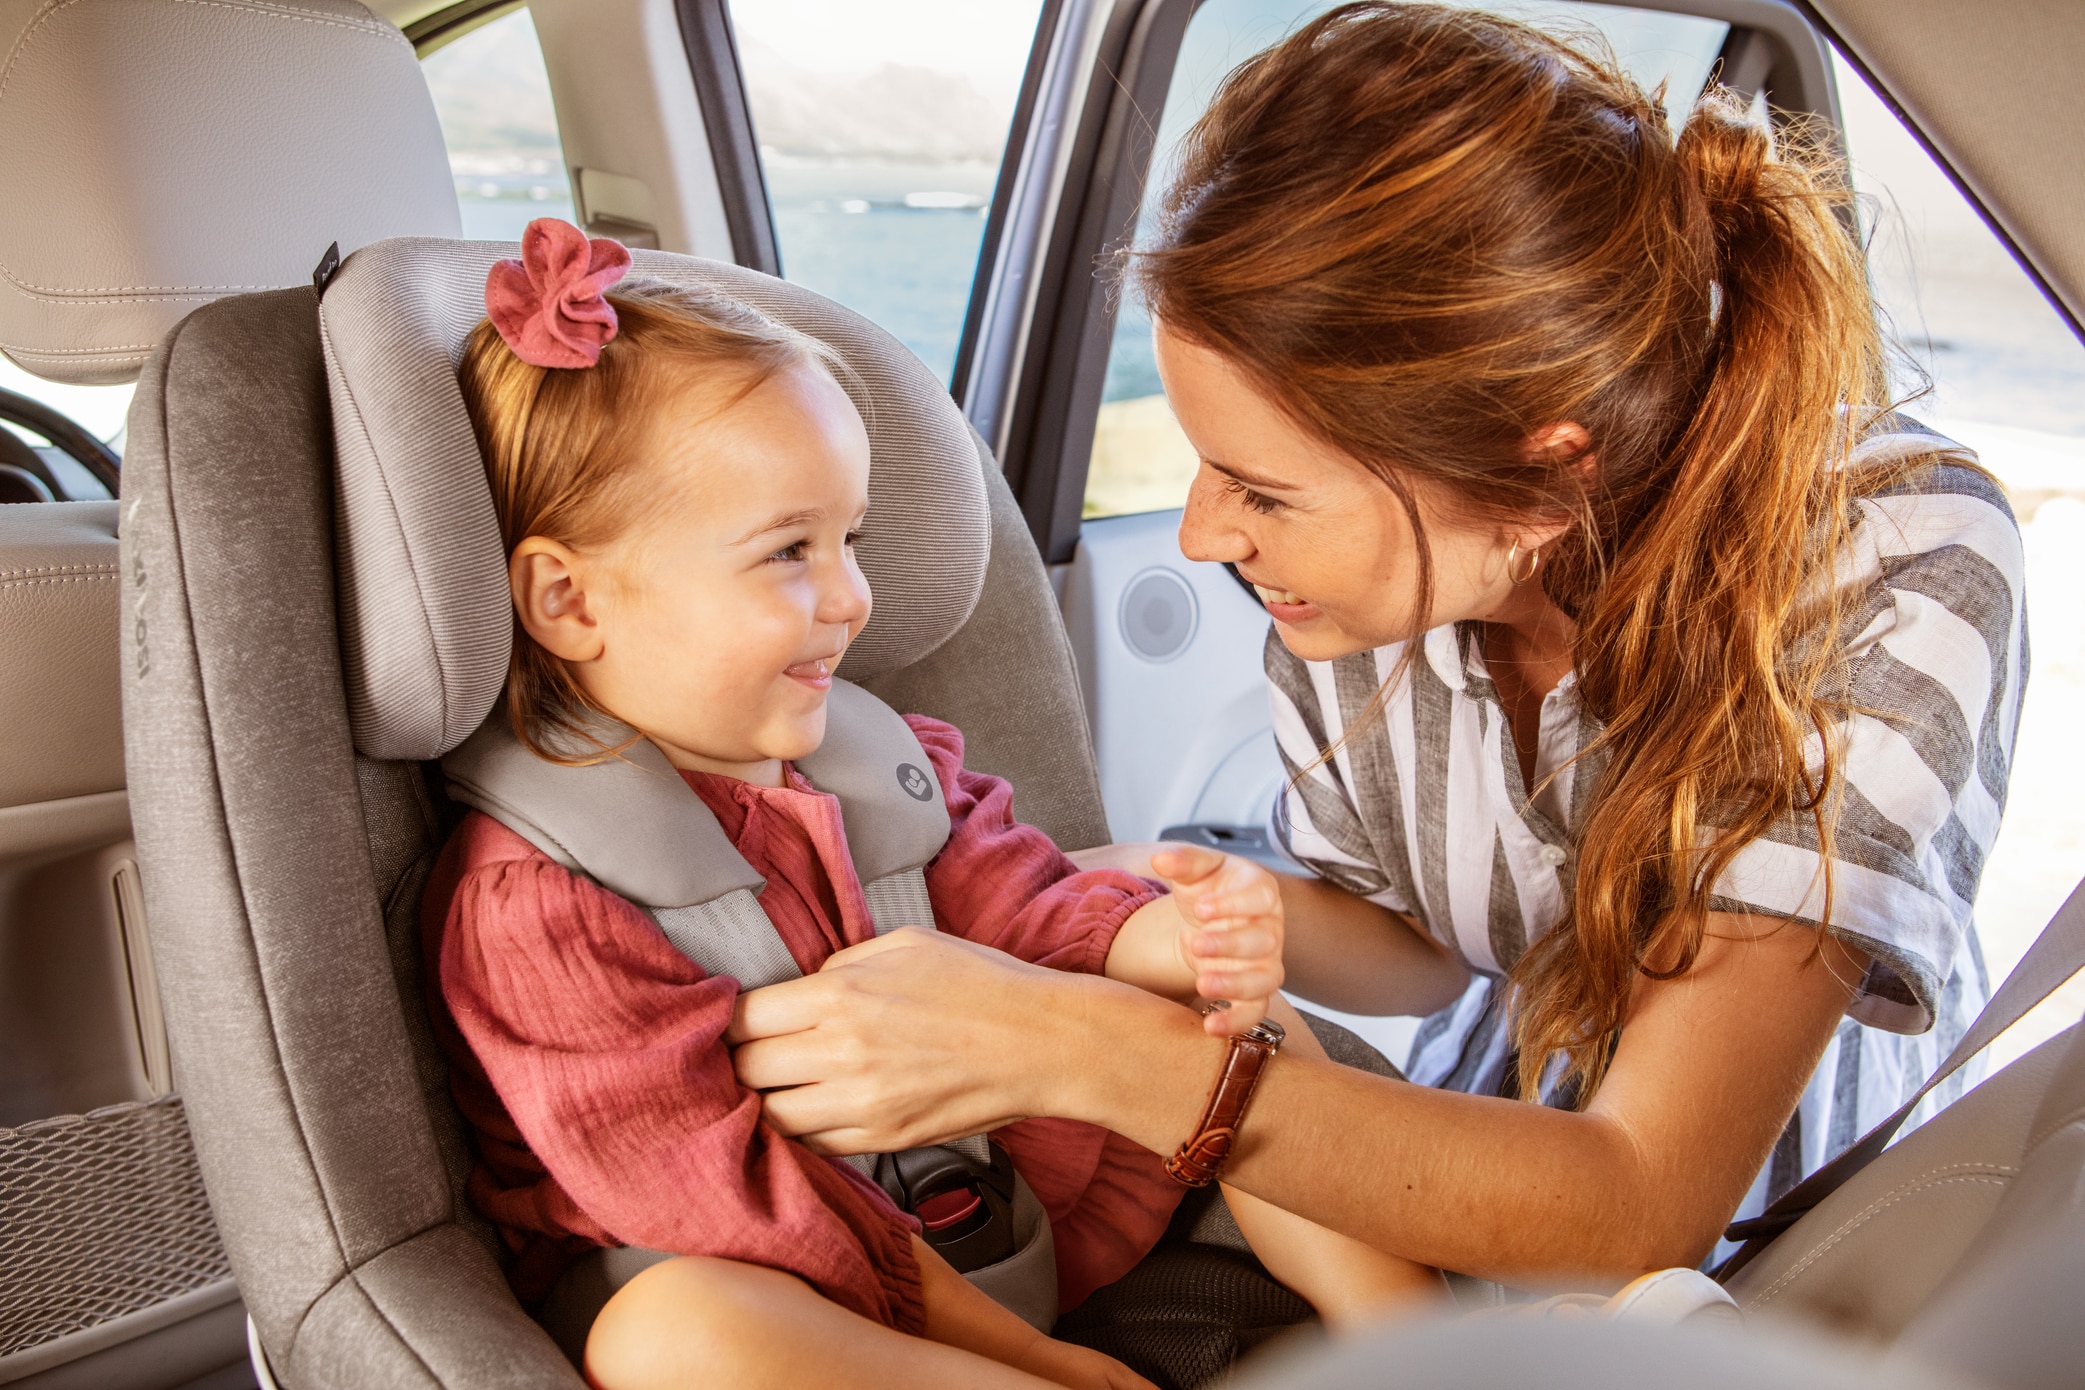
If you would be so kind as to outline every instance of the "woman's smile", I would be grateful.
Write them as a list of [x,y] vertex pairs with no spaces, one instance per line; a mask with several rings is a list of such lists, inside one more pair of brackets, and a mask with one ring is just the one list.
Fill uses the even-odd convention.
[[1306,600],[1289,590],[1267,586],[1247,579],[1271,616],[1278,622],[1289,624],[1299,624],[1321,616],[1323,611],[1315,604]]

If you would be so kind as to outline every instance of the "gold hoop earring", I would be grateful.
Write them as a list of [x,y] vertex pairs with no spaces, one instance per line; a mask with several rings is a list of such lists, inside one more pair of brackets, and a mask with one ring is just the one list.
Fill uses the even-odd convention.
[[1532,579],[1539,569],[1542,558],[1539,548],[1531,549],[1526,552],[1529,562],[1524,573],[1514,573],[1514,566],[1521,553],[1520,544],[1516,541],[1511,545],[1506,561],[1506,568],[1508,580],[1516,587]]

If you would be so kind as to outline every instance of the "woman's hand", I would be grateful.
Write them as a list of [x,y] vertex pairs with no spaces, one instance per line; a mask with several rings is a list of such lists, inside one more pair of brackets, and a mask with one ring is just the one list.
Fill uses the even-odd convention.
[[1056,1025],[1083,1012],[1082,989],[1104,982],[1026,964],[998,951],[936,932],[907,927],[835,953],[817,974],[743,994],[726,1037],[737,1046],[733,1060],[741,1084],[766,1092],[766,1115],[776,1127],[826,1153],[886,1152],[971,1135],[1050,1110],[1049,1080],[1075,1066],[1077,1036]]
[[1204,1019],[1205,1030],[1220,1037],[1243,1032],[1265,1017],[1269,1002],[1283,984],[1284,917],[1282,897],[1274,874],[1250,860],[1204,848],[1183,845],[1166,847],[1150,857],[1151,869],[1167,882],[1180,920],[1174,944],[1179,964],[1193,977],[1195,993],[1218,1004]]

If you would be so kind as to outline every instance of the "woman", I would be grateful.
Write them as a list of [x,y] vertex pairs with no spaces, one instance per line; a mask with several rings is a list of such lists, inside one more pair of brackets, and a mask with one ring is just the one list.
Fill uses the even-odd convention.
[[[1294,777],[1279,826],[1311,877],[1284,880],[1292,990],[1354,1013],[1425,1014],[1407,1084],[1292,1055],[1269,1064],[1223,1174],[1225,1183],[1397,1256],[1519,1286],[1613,1286],[1645,1270],[1703,1262],[1742,1201],[1784,1188],[1889,1110],[1974,1013],[1986,991],[1969,909],[1997,825],[2026,667],[2019,537],[2000,492],[1947,445],[1886,412],[1885,358],[1842,183],[1824,162],[1773,143],[1734,95],[1706,97],[1674,143],[1658,105],[1613,67],[1512,22],[1454,10],[1371,2],[1335,10],[1235,71],[1191,137],[1155,243],[1134,258],[1172,408],[1202,457],[1180,533],[1189,558],[1233,563],[1268,605],[1275,729]],[[742,1000],[737,1067],[783,1129],[836,1152],[883,1150],[1038,1114],[1089,1119],[1170,1154],[1194,1131],[1226,1047],[1181,1008],[1098,981],[1034,970],[947,939],[908,933],[843,952],[820,974]]]

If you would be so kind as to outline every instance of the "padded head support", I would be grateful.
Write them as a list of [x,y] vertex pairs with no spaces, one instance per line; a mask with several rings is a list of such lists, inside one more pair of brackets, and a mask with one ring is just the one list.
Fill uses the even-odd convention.
[[[482,317],[484,277],[495,260],[516,254],[514,245],[411,238],[377,243],[348,258],[326,291],[320,310],[335,422],[342,644],[351,723],[359,750],[382,759],[435,759],[458,745],[484,722],[504,684],[514,628],[503,549],[486,477],[454,372],[470,332]],[[631,274],[728,293],[832,347],[854,375],[844,384],[864,419],[871,443],[870,516],[857,556],[876,596],[873,615],[845,658],[845,674],[857,681],[909,665],[933,651],[968,620],[981,592],[988,554],[989,526],[978,445],[942,385],[906,348],[865,319],[805,289],[741,268],[667,253],[638,251]]]
[[307,283],[330,242],[350,251],[373,240],[406,233],[457,236],[458,211],[442,136],[414,51],[398,30],[350,0],[0,0],[0,189],[0,351],[39,376],[78,384],[129,381],[168,328],[199,305],[222,296]]

